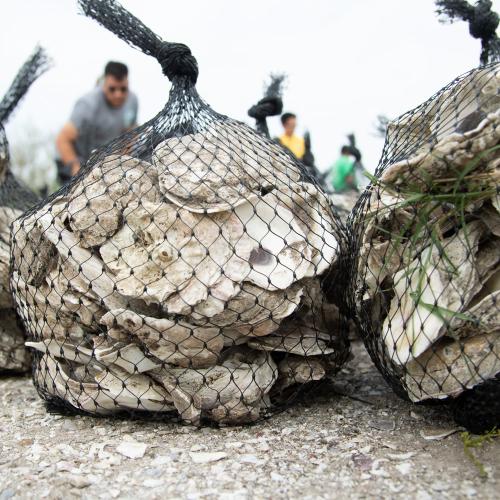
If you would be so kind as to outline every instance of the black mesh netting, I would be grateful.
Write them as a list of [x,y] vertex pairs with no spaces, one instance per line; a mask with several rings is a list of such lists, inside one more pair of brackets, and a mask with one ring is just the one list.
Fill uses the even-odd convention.
[[499,189],[500,167],[500,116],[499,103],[500,64],[496,63],[472,71],[458,78],[426,102],[389,124],[382,158],[372,182],[353,211],[349,222],[352,233],[350,253],[353,257],[353,307],[356,307],[361,334],[374,361],[397,392],[415,402],[444,399],[454,405],[457,419],[469,428],[484,429],[500,424],[500,380],[496,377],[500,372],[500,202]]
[[37,197],[26,187],[14,177],[10,169],[9,145],[4,130],[4,125],[33,82],[48,68],[49,61],[44,51],[37,47],[33,53],[20,69],[5,95],[0,102],[0,372],[22,372],[28,370],[30,365],[29,356],[24,346],[24,333],[16,315],[9,285],[10,237],[10,224],[27,209],[34,205],[37,201]]
[[196,92],[197,64],[186,45],[163,42],[114,1],[79,0],[83,10],[127,42],[156,57],[172,83],[169,101],[157,117],[95,152],[78,176],[67,186],[17,220],[12,231],[12,286],[17,306],[30,337],[28,344],[35,351],[34,382],[43,398],[58,405],[95,414],[162,414],[195,424],[208,421],[225,424],[252,422],[289,402],[306,385],[336,372],[349,354],[344,317],[339,311],[335,283],[343,278],[338,269],[337,254],[346,233],[331,210],[328,199],[285,150],[246,125],[219,114],[202,101]]

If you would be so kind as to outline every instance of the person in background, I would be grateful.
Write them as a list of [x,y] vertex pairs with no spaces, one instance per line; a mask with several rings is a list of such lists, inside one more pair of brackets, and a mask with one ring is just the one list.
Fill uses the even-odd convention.
[[281,145],[288,149],[298,160],[303,160],[306,150],[304,138],[295,135],[295,131],[297,120],[296,115],[292,113],[284,113],[281,117],[281,121],[284,129],[284,133],[278,139]]
[[69,122],[65,124],[56,139],[56,146],[59,158],[57,162],[59,181],[63,184],[69,181],[71,177],[77,174],[80,168],[89,158],[93,150],[116,138],[136,125],[138,109],[138,100],[135,94],[129,91],[128,76],[128,68],[124,63],[110,61],[105,65],[104,76],[101,84],[77,101],[72,112]]
[[336,193],[344,192],[350,190],[357,190],[357,185],[355,171],[355,159],[349,146],[343,146],[341,150],[341,156],[334,164],[331,169],[331,175],[332,185]]

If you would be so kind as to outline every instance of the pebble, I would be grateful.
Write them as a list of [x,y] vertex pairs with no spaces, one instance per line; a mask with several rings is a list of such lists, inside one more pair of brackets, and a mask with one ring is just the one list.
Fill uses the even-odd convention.
[[372,475],[385,478],[389,478],[390,476],[390,475],[386,470],[382,469],[377,469],[373,470],[373,468],[370,472]]
[[148,445],[144,443],[135,442],[131,441],[123,441],[116,449],[117,452],[124,456],[128,458],[135,459],[142,458],[145,454]]
[[284,477],[280,474],[273,471],[270,475],[272,481],[281,482],[282,482],[286,481],[285,477]]
[[223,452],[190,452],[189,454],[193,462],[198,464],[214,462],[227,458],[228,454]]
[[441,429],[437,428],[431,429],[424,429],[420,431],[420,435],[426,440],[440,440],[444,439],[453,434],[454,434],[460,430],[459,428],[455,428]]
[[395,430],[396,425],[394,419],[388,418],[378,418],[369,421],[369,424],[371,427],[381,431],[391,431]]
[[397,461],[398,460],[407,460],[416,455],[416,453],[414,452],[409,452],[405,453],[388,453],[387,456],[389,459]]
[[478,492],[477,491],[474,487],[465,487],[467,488],[463,489],[463,493],[468,497],[472,497],[476,496]]
[[190,449],[191,452],[196,452],[205,450],[208,448],[204,445],[196,444],[197,445],[193,445]]
[[27,438],[25,439],[20,439],[18,442],[19,445],[22,446],[28,446],[33,444],[34,440],[31,438]]
[[406,475],[409,474],[412,468],[412,464],[409,462],[405,462],[395,465],[395,467],[402,475]]
[[74,466],[74,464],[66,461],[61,461],[56,464],[56,466],[57,470],[61,472],[69,472],[73,470]]
[[[245,445],[241,442],[229,442],[225,443],[225,448],[230,449],[239,449],[243,447]],[[191,449],[191,451],[196,451],[192,449]]]
[[415,420],[420,421],[424,419],[424,417],[421,413],[414,410],[411,410],[410,413],[411,418]]
[[266,452],[270,450],[270,447],[267,441],[263,441],[259,443],[258,443],[256,447],[258,451]]
[[148,488],[155,488],[163,485],[164,484],[164,480],[160,479],[146,479],[143,483],[144,486]]
[[84,477],[76,475],[69,475],[68,477],[68,481],[72,486],[76,488],[81,489],[85,488],[91,485],[91,481],[88,479]]
[[240,456],[239,461],[243,463],[258,464],[263,463],[265,460],[260,459],[254,455],[246,454],[247,455],[242,455]]
[[384,441],[383,444],[383,446],[390,449],[394,451],[397,451],[398,449],[398,445],[392,442]]
[[165,455],[161,455],[163,456],[158,456],[153,459],[152,464],[152,465],[157,466],[164,465],[173,462],[173,458],[171,456]]
[[164,472],[161,468],[152,468],[150,469],[146,469],[144,470],[144,474],[152,477],[158,477],[163,476]]
[[448,489],[448,485],[445,482],[441,481],[435,481],[431,484],[431,488],[436,491],[444,491]]
[[424,490],[418,490],[416,496],[415,494],[415,499],[418,500],[432,500],[432,496]]
[[377,475],[376,473],[379,469],[379,465],[389,461],[386,459],[375,459],[377,460],[373,460],[372,467],[370,471],[370,473]]
[[388,485],[391,492],[395,493],[399,493],[404,489],[404,485],[402,484],[395,484],[391,482],[387,484]]
[[368,472],[372,469],[373,461],[374,460],[370,457],[361,453],[352,456],[352,459],[357,468],[361,469],[360,470]]

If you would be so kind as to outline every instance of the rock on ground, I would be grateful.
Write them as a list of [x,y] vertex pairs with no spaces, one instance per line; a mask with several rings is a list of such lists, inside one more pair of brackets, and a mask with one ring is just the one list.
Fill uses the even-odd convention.
[[302,403],[287,411],[250,427],[217,429],[189,427],[166,423],[73,417],[48,414],[28,378],[0,378],[0,500],[12,498],[48,498],[53,499],[84,498],[157,499],[169,497],[195,499],[300,498],[412,498],[420,500],[435,498],[495,498],[500,478],[497,465],[500,448],[500,439],[474,451],[488,473],[488,479],[483,479],[464,453],[462,442],[450,417],[444,409],[412,405],[397,398],[386,385],[359,344],[354,343],[355,359],[310,403]]

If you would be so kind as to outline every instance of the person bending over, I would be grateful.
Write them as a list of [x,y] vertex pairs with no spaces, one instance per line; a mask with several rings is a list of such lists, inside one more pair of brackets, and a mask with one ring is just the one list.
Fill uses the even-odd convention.
[[341,150],[341,155],[331,168],[331,172],[332,186],[337,193],[344,192],[350,190],[357,190],[357,186],[355,172],[355,159],[352,150],[349,146],[343,146]]

